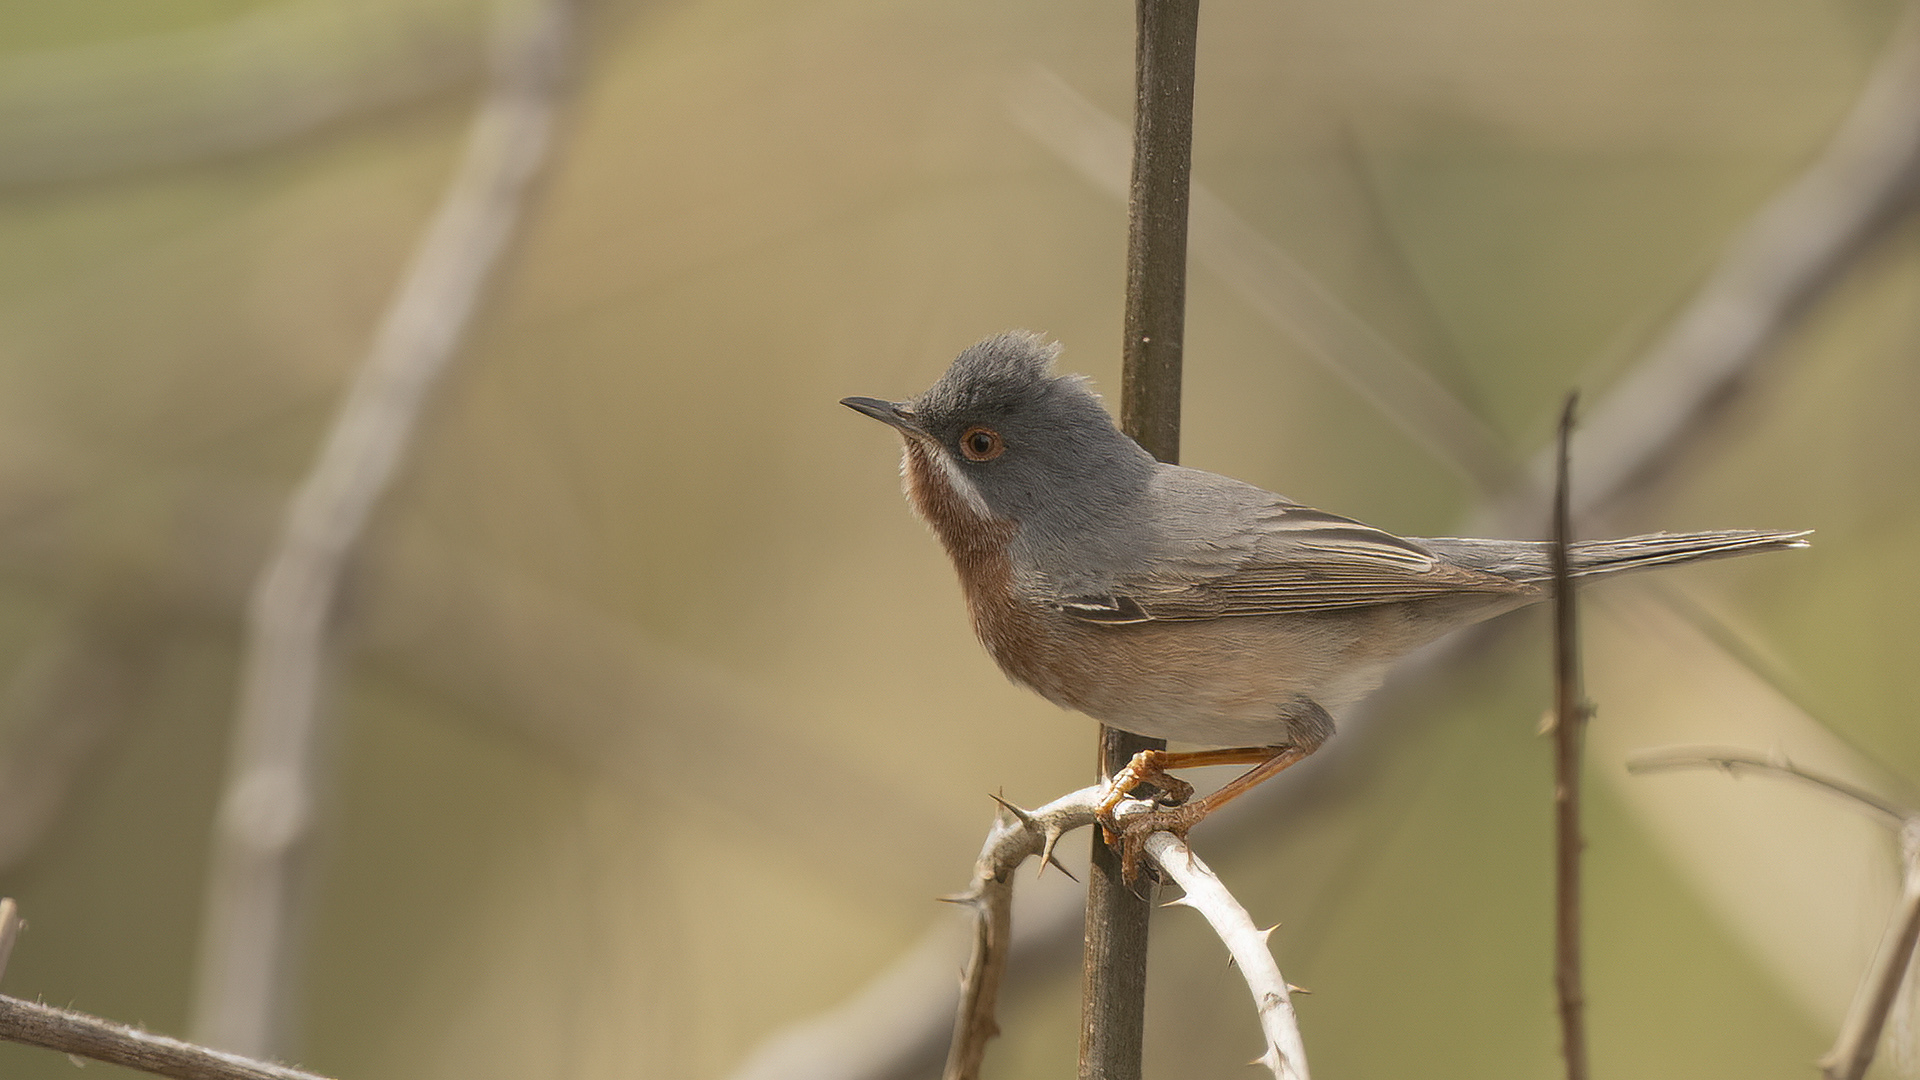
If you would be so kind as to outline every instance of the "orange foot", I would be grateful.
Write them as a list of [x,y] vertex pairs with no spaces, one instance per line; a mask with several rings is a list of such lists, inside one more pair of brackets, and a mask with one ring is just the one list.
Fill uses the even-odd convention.
[[[1158,750],[1142,751],[1112,777],[1108,791],[1097,811],[1106,842],[1121,849],[1123,881],[1135,882],[1143,861],[1145,840],[1155,831],[1167,831],[1184,838],[1190,828],[1218,808],[1306,757],[1313,746],[1280,745],[1177,753]],[[1171,775],[1168,769],[1223,764],[1251,764],[1256,767],[1206,797],[1189,802],[1194,790],[1187,782]],[[1113,812],[1120,802],[1130,797],[1135,790],[1149,784],[1164,793],[1155,809],[1118,823]]]

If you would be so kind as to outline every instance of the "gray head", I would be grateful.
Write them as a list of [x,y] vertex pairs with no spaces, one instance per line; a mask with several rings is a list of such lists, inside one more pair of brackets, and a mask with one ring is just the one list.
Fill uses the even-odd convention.
[[939,470],[963,498],[1020,525],[1029,542],[1043,539],[1039,534],[1070,534],[1077,527],[1105,526],[1127,514],[1156,466],[1153,458],[1119,430],[1081,376],[1056,376],[1051,367],[1061,348],[1031,332],[1013,331],[983,340],[960,354],[943,377],[919,397],[895,404],[868,398],[847,398],[842,403],[900,429],[911,443],[920,443],[941,466]]

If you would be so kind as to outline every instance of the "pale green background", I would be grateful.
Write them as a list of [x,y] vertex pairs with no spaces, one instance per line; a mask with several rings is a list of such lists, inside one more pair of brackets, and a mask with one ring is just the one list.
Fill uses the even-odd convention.
[[[971,340],[1016,325],[1063,339],[1065,363],[1115,398],[1125,214],[1013,123],[1003,90],[1039,63],[1117,118],[1130,109],[1132,13],[1125,3],[691,1],[593,6],[552,174],[372,536],[351,596],[332,793],[314,887],[299,1062],[342,1077],[722,1077],[770,1033],[851,993],[947,911],[930,900],[963,884],[997,791],[1033,805],[1088,780],[1093,726],[1006,684],[971,639],[943,556],[897,497],[896,439],[835,401],[918,392]],[[0,703],[13,754],[51,724],[100,732],[45,832],[0,877],[29,918],[3,990],[182,1031],[247,581],[453,165],[475,100],[485,12],[461,1],[95,2],[0,7],[0,468]],[[1209,2],[1202,17],[1194,175],[1470,404],[1522,456],[1544,442],[1566,389],[1602,393],[1711,264],[1722,241],[1823,145],[1889,33],[1894,5],[1766,0]],[[1214,858],[1276,942],[1320,1077],[1546,1077],[1558,1067],[1550,990],[1546,662],[1536,613],[1522,632],[1402,708],[1422,716],[1349,797]],[[1773,651],[1823,717],[1897,776],[1920,769],[1913,700],[1920,454],[1920,266],[1910,225],[1864,265],[1622,527],[1817,527],[1813,551],[1687,571],[1689,584]],[[1601,785],[1590,800],[1590,982],[1596,1076],[1803,1078],[1830,1038]],[[1184,459],[1407,534],[1454,529],[1473,493],[1201,270],[1190,292]],[[1147,1072],[1152,1077],[1240,1076],[1260,1047],[1240,980],[1190,911],[1157,915]],[[1011,992],[990,1077],[1071,1075],[1078,974]],[[208,129],[288,108],[302,77],[350,99],[334,120],[203,151],[179,150]],[[290,27],[282,55],[206,47],[251,19]],[[7,1076],[71,1076],[58,1054],[0,1046]],[[430,30],[443,71],[395,43],[406,18]]]

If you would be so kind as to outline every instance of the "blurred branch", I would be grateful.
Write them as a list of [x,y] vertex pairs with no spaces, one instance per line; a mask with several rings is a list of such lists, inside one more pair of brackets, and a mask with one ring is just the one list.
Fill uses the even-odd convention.
[[[1671,328],[1591,410],[1573,448],[1581,462],[1581,499],[1570,508],[1576,516],[1617,505],[1641,492],[1644,477],[1675,467],[1693,447],[1711,415],[1741,395],[1750,373],[1821,296],[1913,205],[1920,142],[1920,70],[1914,13],[1908,13],[1837,137],[1800,178],[1769,203],[1725,250],[1706,282],[1674,318]],[[1321,308],[1324,288],[1298,288],[1280,279],[1304,274],[1288,260],[1271,285],[1292,295],[1264,302],[1275,311],[1302,309],[1300,340],[1314,355],[1376,404],[1391,420],[1489,493],[1461,530],[1470,535],[1519,535],[1537,528],[1542,487],[1535,483],[1513,488],[1494,482],[1501,477],[1527,475],[1518,465],[1473,466],[1482,453],[1451,435],[1462,407],[1420,367],[1390,348],[1369,353],[1367,345],[1336,346],[1337,337],[1311,329],[1319,320],[1366,328],[1349,310]],[[1214,839],[1230,843],[1277,816],[1341,795],[1390,725],[1364,705],[1287,785],[1266,785],[1215,817]],[[1043,69],[1009,90],[1009,108],[1023,127],[1104,190],[1115,192],[1111,130],[1120,127]],[[1408,689],[1437,676],[1494,632],[1490,626],[1462,633],[1402,664],[1389,678],[1389,689]],[[1067,936],[1080,928],[1060,911],[1027,921],[1013,948],[1047,949],[1040,935]],[[1211,224],[1202,225],[1210,195],[1195,187],[1193,255],[1209,267]],[[880,1080],[901,1075],[895,1060],[846,1076],[847,1080]],[[826,1014],[848,1036],[875,1021],[839,1011]],[[1748,322],[1745,333],[1708,333],[1722,318]],[[933,1030],[944,1027],[946,1015],[929,1011],[919,1021]],[[1756,311],[1769,302],[1788,308],[1772,316]],[[1814,234],[1822,229],[1835,231],[1824,242]]]
[[1781,757],[1764,757],[1747,751],[1728,748],[1672,748],[1639,754],[1628,761],[1628,771],[1640,774],[1686,768],[1715,768],[1734,776],[1747,771],[1795,780],[1839,796],[1899,830],[1904,869],[1902,891],[1867,974],[1853,998],[1833,1047],[1819,1062],[1824,1080],[1862,1080],[1873,1059],[1888,1017],[1894,1006],[1920,943],[1920,816],[1854,784],[1803,768]]
[[1768,357],[1816,301],[1827,293],[1874,245],[1890,236],[1894,223],[1914,210],[1920,186],[1920,6],[1909,5],[1851,111],[1823,152],[1799,177],[1768,202],[1730,243],[1700,291],[1590,416],[1575,446],[1585,498],[1575,504],[1574,515],[1584,517],[1632,490],[1670,451],[1649,454],[1646,448],[1670,448],[1700,436],[1706,416],[1733,399],[1758,363]]
[[1902,892],[1866,978],[1853,999],[1834,1046],[1819,1062],[1825,1080],[1861,1080],[1872,1062],[1886,1023],[1913,962],[1916,944],[1920,942],[1920,834],[1920,821],[1910,820],[1901,831],[1905,869]]
[[565,51],[569,12],[561,0],[510,10],[500,29],[500,52],[494,85],[474,122],[465,156],[311,471],[292,500],[279,546],[257,580],[251,603],[228,785],[218,813],[193,1016],[198,1039],[258,1054],[271,1053],[284,1025],[297,865],[310,839],[328,644],[344,574],[374,509],[392,481],[433,387],[472,321],[478,300],[522,213],[529,184],[545,159]]
[[1267,1045],[1261,1057],[1254,1062],[1270,1069],[1278,1080],[1309,1080],[1305,1051],[1290,998],[1288,985],[1274,961],[1267,941],[1272,930],[1261,931],[1210,868],[1178,837],[1165,831],[1149,835],[1145,849],[1163,873],[1184,889],[1186,895],[1167,904],[1188,906],[1200,911],[1221,938],[1250,988]]
[[111,41],[17,56],[0,61],[0,184],[70,181],[236,153],[294,138],[340,118],[409,100],[476,77],[484,55],[480,21],[469,8],[450,18],[447,5],[391,4],[356,5],[292,0],[207,26],[131,40]]
[[1581,956],[1581,855],[1584,844],[1580,823],[1581,742],[1590,711],[1584,695],[1580,673],[1576,589],[1568,551],[1572,542],[1569,482],[1569,455],[1579,395],[1568,395],[1558,428],[1552,543],[1555,715],[1553,735],[1555,772],[1553,799],[1555,814],[1555,983],[1562,1036],[1562,1048],[1568,1080],[1585,1080],[1589,1076]]
[[159,1035],[82,1013],[0,995],[0,1039],[34,1046],[180,1080],[327,1080],[316,1074],[256,1060]]
[[22,926],[17,904],[12,898],[0,898],[0,977],[3,977],[19,932]]

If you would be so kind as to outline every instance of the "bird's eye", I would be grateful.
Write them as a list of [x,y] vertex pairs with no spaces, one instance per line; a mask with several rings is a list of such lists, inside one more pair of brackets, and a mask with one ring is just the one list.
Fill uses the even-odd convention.
[[975,426],[966,430],[961,437],[959,443],[962,454],[970,461],[987,461],[997,457],[1004,451],[1004,444],[999,434],[991,429],[983,426]]

